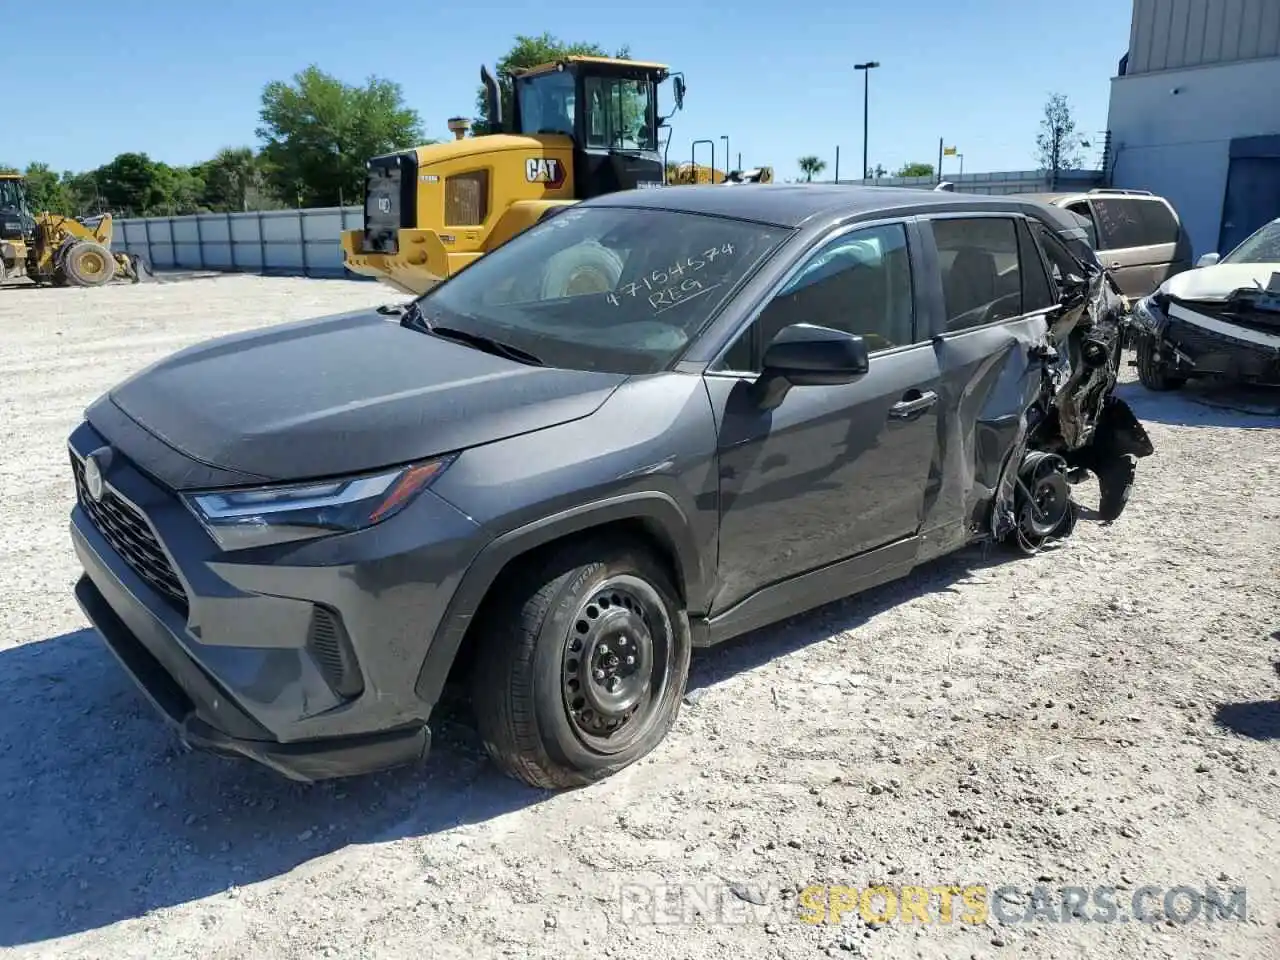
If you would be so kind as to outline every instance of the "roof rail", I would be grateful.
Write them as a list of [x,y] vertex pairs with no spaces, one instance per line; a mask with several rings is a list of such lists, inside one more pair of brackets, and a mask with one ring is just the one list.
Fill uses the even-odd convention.
[[1093,188],[1088,192],[1091,194],[1112,194],[1131,195],[1154,196],[1153,191],[1138,189],[1108,188]]

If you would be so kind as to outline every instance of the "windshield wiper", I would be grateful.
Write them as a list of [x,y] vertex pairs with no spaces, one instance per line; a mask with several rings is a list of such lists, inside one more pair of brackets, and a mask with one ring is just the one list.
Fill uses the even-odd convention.
[[432,325],[422,312],[417,299],[404,304],[386,304],[376,307],[377,312],[384,315],[400,316],[400,326],[421,331],[430,331]]
[[426,328],[431,334],[464,343],[487,352],[528,365],[545,366],[544,362],[534,354],[488,336],[458,329],[429,324]]
[[414,300],[404,304],[390,304],[377,307],[377,311],[385,315],[399,315],[401,326],[463,343],[489,353],[529,365],[544,366],[544,362],[534,354],[488,336],[454,328],[441,326],[423,313],[418,301]]

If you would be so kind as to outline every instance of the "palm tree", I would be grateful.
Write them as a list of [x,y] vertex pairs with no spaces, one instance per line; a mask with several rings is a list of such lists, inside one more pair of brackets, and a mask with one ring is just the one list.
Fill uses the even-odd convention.
[[813,155],[809,155],[799,158],[797,162],[801,172],[805,174],[805,182],[811,182],[814,175],[822,172],[826,167],[826,163],[818,157]]

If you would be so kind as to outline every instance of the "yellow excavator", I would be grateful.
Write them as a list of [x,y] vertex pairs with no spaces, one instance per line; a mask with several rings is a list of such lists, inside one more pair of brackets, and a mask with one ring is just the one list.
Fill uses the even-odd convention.
[[0,281],[25,276],[38,285],[94,287],[103,285],[115,279],[136,282],[149,278],[148,268],[137,255],[111,252],[113,225],[109,212],[93,218],[78,219],[57,214],[32,211],[25,181],[20,175],[0,172]]
[[664,186],[664,161],[659,149],[659,131],[670,117],[659,116],[657,87],[672,78],[675,110],[682,108],[685,90],[684,76],[659,63],[587,56],[571,56],[512,73],[514,116],[503,119],[499,86],[487,67],[481,69],[490,120],[500,132],[468,137],[469,121],[457,117],[448,122],[456,140],[376,157],[367,162],[363,226],[341,233],[345,266],[354,273],[377,278],[404,292],[418,295],[561,207],[594,196],[628,189]]

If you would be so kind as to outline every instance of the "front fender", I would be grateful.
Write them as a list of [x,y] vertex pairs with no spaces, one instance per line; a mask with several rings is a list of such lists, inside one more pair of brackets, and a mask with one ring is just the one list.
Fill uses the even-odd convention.
[[432,707],[437,701],[467,631],[494,581],[509,563],[528,552],[560,538],[619,521],[639,521],[665,544],[674,560],[680,588],[686,598],[702,597],[708,594],[707,573],[699,559],[699,549],[689,520],[675,499],[658,490],[627,493],[583,504],[532,522],[498,536],[482,549],[468,568],[449,603],[439,629],[429,647],[415,686],[416,695]]

